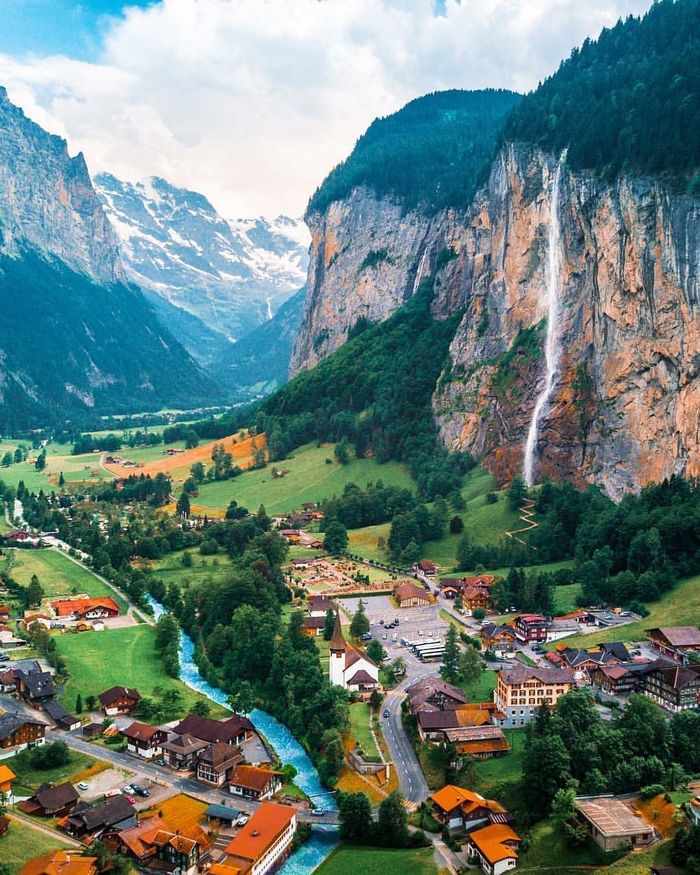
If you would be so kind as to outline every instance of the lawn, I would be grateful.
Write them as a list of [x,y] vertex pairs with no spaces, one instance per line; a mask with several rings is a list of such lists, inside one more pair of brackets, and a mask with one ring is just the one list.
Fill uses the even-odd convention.
[[[268,513],[279,514],[300,509],[302,503],[315,502],[341,494],[346,484],[352,482],[363,488],[370,482],[381,480],[386,485],[396,485],[413,490],[414,484],[406,467],[394,461],[379,465],[374,459],[353,460],[343,466],[335,462],[332,444],[321,445],[310,444],[297,450],[284,461],[269,464],[266,468],[247,471],[235,479],[202,485],[196,501],[198,506],[225,509],[233,498],[241,505],[255,511],[263,503]],[[272,477],[272,468],[288,471],[282,478]],[[325,459],[331,459],[330,465]]]
[[607,853],[591,840],[582,847],[570,847],[565,841],[563,829],[551,820],[544,820],[535,825],[530,833],[532,843],[529,850],[520,854],[518,865],[518,872],[547,871],[548,875],[570,875],[575,867],[604,866],[619,857],[620,853]]
[[[155,629],[147,624],[76,635],[63,635],[56,638],[58,649],[67,662],[70,678],[64,689],[63,703],[69,708],[73,707],[79,692],[84,700],[88,694],[97,695],[115,685],[120,685],[135,688],[144,696],[151,696],[155,687],[159,686],[165,689],[176,688],[183,694],[183,714],[187,711],[200,696],[181,682],[166,675],[155,649]],[[212,708],[211,717],[222,717],[228,713],[225,709],[207,700]]]
[[479,792],[488,794],[489,788],[505,784],[513,784],[519,781],[521,777],[525,742],[525,732],[521,730],[507,729],[503,731],[510,746],[510,752],[504,756],[481,761],[474,764],[474,770],[479,782]]
[[127,605],[108,587],[93,575],[84,567],[57,550],[19,550],[15,550],[15,560],[12,571],[12,576],[20,585],[27,586],[30,582],[32,575],[36,575],[47,597],[57,597],[86,592],[91,597],[110,596],[116,600],[123,612]]
[[670,851],[672,842],[666,842],[646,851],[640,851],[613,864],[605,870],[605,875],[649,875],[650,866],[661,867],[671,865]]
[[485,670],[481,674],[476,683],[461,685],[469,702],[493,702],[493,691],[495,690],[497,681],[497,672],[492,670]]
[[350,733],[352,737],[361,747],[365,755],[371,759],[380,760],[379,752],[369,725],[370,719],[370,708],[368,704],[363,702],[352,704],[349,709],[350,729]]
[[3,764],[8,766],[16,775],[16,780],[13,784],[13,791],[15,796],[31,795],[42,783],[61,783],[72,778],[81,773],[96,766],[102,767],[102,762],[91,756],[70,750],[70,761],[65,765],[46,770],[37,770],[25,764],[24,757],[20,754],[3,760]]
[[578,606],[578,599],[581,594],[582,589],[580,584],[576,583],[574,584],[554,587],[553,593],[554,613],[555,616],[561,616],[574,611]]
[[53,837],[43,832],[13,818],[8,833],[0,839],[0,861],[10,864],[12,872],[17,875],[27,861],[43,855],[57,849],[69,849],[69,845],[62,844],[58,836]]
[[432,847],[414,850],[389,850],[346,845],[341,843],[315,871],[316,875],[375,875],[379,873],[399,872],[403,875],[437,875],[438,870],[434,860],[434,852]]

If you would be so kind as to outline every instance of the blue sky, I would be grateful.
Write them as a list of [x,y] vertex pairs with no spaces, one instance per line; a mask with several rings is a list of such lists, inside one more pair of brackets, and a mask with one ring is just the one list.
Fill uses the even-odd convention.
[[645,13],[653,0],[375,0],[135,0],[127,5],[116,0],[0,0],[0,84],[7,87],[9,98],[46,129],[65,138],[72,155],[82,150],[92,173],[105,170],[132,182],[154,174],[205,194],[222,214],[229,218],[302,214],[309,197],[334,165],[343,160],[374,117],[390,114],[417,96],[436,90],[502,88],[525,92],[554,71],[573,48],[623,17]]
[[[110,16],[119,16],[125,3],[120,0],[87,0],[81,3],[70,0],[3,0],[0,4],[0,52],[19,57],[29,54],[42,55],[62,54],[81,60],[96,60],[102,51],[101,35],[107,23],[105,19]],[[151,5],[155,0],[135,0],[127,5],[143,7]]]

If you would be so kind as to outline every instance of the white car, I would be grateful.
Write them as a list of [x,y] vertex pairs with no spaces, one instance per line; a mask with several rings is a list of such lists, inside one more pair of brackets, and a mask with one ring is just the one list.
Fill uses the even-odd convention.
[[86,791],[89,789],[88,784],[84,782],[81,782],[77,784],[77,788],[82,791]]
[[248,822],[249,818],[249,816],[245,814],[242,813],[237,817],[236,822],[239,826],[243,826]]

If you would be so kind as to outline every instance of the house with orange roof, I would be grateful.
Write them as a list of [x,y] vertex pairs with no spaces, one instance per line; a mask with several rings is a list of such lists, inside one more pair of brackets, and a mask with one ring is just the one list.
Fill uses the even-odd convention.
[[288,854],[296,829],[296,809],[270,802],[263,802],[260,807],[232,840],[226,848],[226,858],[222,861],[226,867],[238,869],[241,875],[261,875],[279,867],[280,863]]
[[469,853],[478,857],[483,871],[489,875],[498,875],[516,868],[518,859],[518,850],[521,840],[509,825],[500,823],[495,823],[471,833],[468,838],[468,849]]
[[0,764],[0,793],[9,794],[11,793],[12,783],[16,776],[9,767],[3,764]]
[[113,851],[118,851],[127,855],[138,862],[140,868],[144,868],[172,872],[177,869],[184,875],[196,875],[209,860],[209,852],[214,842],[205,831],[198,825],[175,831],[164,822],[160,816],[140,820],[136,825],[124,830],[114,829],[104,835],[103,841]]
[[20,871],[20,875],[94,875],[97,871],[97,858],[83,856],[78,853],[61,850],[55,850],[45,855],[28,861]]
[[462,830],[469,831],[484,824],[497,823],[505,824],[513,820],[507,811],[496,801],[486,799],[479,794],[464,788],[453,785],[447,785],[428,798],[433,804],[433,814],[435,819],[451,830]]
[[333,635],[329,644],[330,655],[329,664],[329,676],[331,684],[339,685],[346,689],[359,692],[371,691],[379,687],[379,667],[364,653],[346,642],[342,633],[339,614],[337,612]]
[[71,620],[86,619],[104,619],[118,616],[120,611],[119,606],[112,597],[100,597],[98,598],[78,598],[54,600],[50,603],[58,618]]
[[241,798],[257,801],[261,801],[272,797],[282,785],[282,773],[269,769],[240,764],[231,771],[228,781],[230,793]]

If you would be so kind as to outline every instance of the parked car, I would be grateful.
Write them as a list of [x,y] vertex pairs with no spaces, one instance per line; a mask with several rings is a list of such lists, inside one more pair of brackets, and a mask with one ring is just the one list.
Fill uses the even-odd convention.
[[239,814],[236,820],[236,824],[240,826],[244,826],[248,821],[249,820],[249,816],[243,813]]
[[135,788],[133,785],[129,784],[124,787],[124,792],[128,794],[132,794],[135,793]]
[[369,640],[371,640],[373,636],[368,632],[362,635],[362,639],[366,641]]
[[395,626],[399,626],[400,625],[399,620],[398,618],[395,618],[394,621],[393,620]]
[[382,635],[382,639],[385,640],[386,640],[388,636],[387,637],[387,633],[385,633]]
[[130,795],[126,795],[126,797],[125,797],[129,803],[133,805],[134,804],[136,803],[136,800],[134,796]]
[[133,785],[134,787],[134,792],[137,796],[147,798],[150,794],[149,789],[141,787],[137,785]]
[[82,791],[87,791],[89,788],[87,783],[83,782],[79,782],[77,785],[77,788]]

